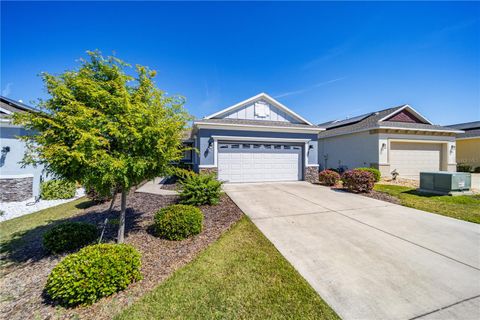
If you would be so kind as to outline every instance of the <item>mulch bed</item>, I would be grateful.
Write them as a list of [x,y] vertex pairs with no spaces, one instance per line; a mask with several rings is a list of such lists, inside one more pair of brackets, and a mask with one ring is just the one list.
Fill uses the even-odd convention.
[[[0,302],[0,313],[4,319],[65,319],[72,318],[95,319],[110,319],[122,309],[131,304],[140,297],[154,288],[176,270],[191,261],[204,249],[240,219],[243,213],[228,196],[223,195],[218,206],[202,206],[201,208],[205,216],[204,229],[201,234],[182,241],[170,241],[157,238],[149,232],[153,219],[153,215],[158,209],[177,202],[177,196],[163,196],[141,193],[131,193],[128,198],[128,208],[126,218],[126,242],[136,247],[142,254],[142,268],[143,280],[131,285],[128,289],[103,299],[91,306],[66,309],[51,304],[42,294],[43,289],[50,271],[64,256],[47,256],[41,245],[42,234],[53,225],[36,228],[27,232],[23,237],[25,245],[6,253],[2,258],[15,262],[3,268],[0,283],[2,295]],[[81,221],[94,223],[100,226],[107,216],[108,202],[85,209],[81,214],[69,219],[71,221]],[[106,225],[106,241],[113,241],[116,235],[117,225]],[[108,218],[117,219],[118,211],[113,211]],[[114,210],[120,210],[117,205]]]
[[367,193],[360,193],[360,195],[361,195],[379,200],[380,200],[396,204],[400,204],[400,200],[397,198],[393,196],[386,193],[373,190],[371,192]]
[[174,177],[170,177],[172,178],[167,178],[161,186],[160,188],[163,189],[168,190],[179,191],[181,186],[177,179]]

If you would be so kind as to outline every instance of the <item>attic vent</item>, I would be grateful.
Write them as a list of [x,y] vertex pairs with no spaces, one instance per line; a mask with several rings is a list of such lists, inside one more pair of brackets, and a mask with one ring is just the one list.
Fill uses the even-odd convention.
[[256,102],[255,105],[255,116],[260,118],[264,118],[268,117],[269,113],[269,109],[266,103],[262,102]]

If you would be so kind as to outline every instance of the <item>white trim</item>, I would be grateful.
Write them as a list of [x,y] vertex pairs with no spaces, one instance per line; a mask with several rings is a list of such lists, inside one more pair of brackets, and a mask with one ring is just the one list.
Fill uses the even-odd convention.
[[0,111],[3,112],[8,115],[12,115],[13,113],[13,112],[1,107],[0,106]]
[[11,175],[0,175],[0,179],[12,179],[29,178],[34,177],[34,175],[32,174],[15,174]]
[[199,165],[199,168],[215,168],[218,166],[214,165]]
[[305,139],[283,138],[275,138],[263,137],[259,137],[227,136],[218,136],[215,135],[211,136],[214,140],[214,142],[219,140],[236,141],[251,141],[278,142],[285,142],[296,143],[294,142],[301,143],[307,143],[311,141],[311,139]]
[[480,139],[480,136],[476,136],[472,137],[468,137],[456,138],[456,140],[465,140],[476,139]]
[[307,164],[309,165],[305,165],[308,167],[319,167],[319,164]]
[[439,144],[449,144],[447,143],[452,142],[454,141],[436,140],[422,140],[408,139],[404,139],[386,138],[391,142],[410,143],[421,143],[432,144],[430,143]]
[[258,131],[281,132],[288,132],[311,133],[318,133],[325,130],[324,128],[285,127],[281,126],[270,126],[239,124],[203,122],[195,122],[193,124],[199,128],[208,129],[224,129],[225,127],[230,130],[241,130],[245,131],[247,129]]
[[208,116],[204,117],[204,119],[210,119],[214,117],[218,116],[243,106],[258,99],[262,98],[268,101],[277,107],[288,113],[299,120],[300,120],[307,124],[312,125],[309,121],[299,115],[291,110],[287,107],[267,94],[265,93],[261,93],[257,95],[247,99],[232,106],[226,108]]
[[391,117],[396,114],[400,113],[402,110],[407,109],[408,109],[416,115],[417,117],[431,125],[433,124],[433,123],[422,115],[412,107],[407,104],[405,105],[399,109],[396,110],[379,120],[379,121],[383,121]]
[[[408,131],[414,131],[435,132],[442,132],[455,134],[456,133],[465,133],[462,131],[453,131],[449,130],[433,129],[426,129],[399,127],[392,127],[380,126],[382,127],[377,127],[362,129],[346,132],[338,133],[323,137],[324,136],[320,136],[319,139],[325,139],[338,136],[352,134],[368,131],[372,130],[383,129],[401,130]],[[397,134],[395,133],[385,133],[388,134]]]

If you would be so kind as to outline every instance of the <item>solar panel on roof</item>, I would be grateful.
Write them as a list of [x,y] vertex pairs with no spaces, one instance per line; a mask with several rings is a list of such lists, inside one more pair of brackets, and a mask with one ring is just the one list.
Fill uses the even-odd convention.
[[330,124],[326,126],[326,128],[330,128],[348,125],[348,124],[355,123],[361,121],[371,115],[373,113],[369,113],[350,118],[343,120],[333,122]]

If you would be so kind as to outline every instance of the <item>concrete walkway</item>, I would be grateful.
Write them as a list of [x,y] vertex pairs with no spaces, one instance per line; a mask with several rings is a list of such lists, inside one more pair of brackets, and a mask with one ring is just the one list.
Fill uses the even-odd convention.
[[166,196],[177,195],[178,193],[177,191],[173,190],[162,189],[161,187],[165,178],[159,177],[158,177],[153,180],[146,183],[136,190],[135,192],[146,193],[147,193]]
[[344,319],[480,319],[480,226],[474,224],[373,199],[303,182],[292,183],[226,184],[224,190],[331,307]]

